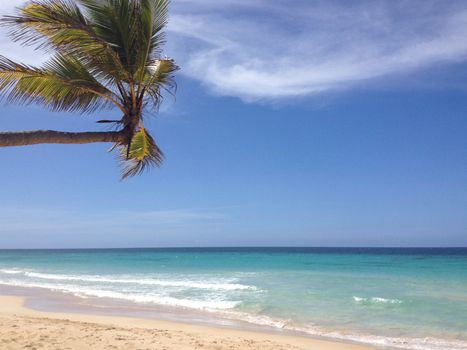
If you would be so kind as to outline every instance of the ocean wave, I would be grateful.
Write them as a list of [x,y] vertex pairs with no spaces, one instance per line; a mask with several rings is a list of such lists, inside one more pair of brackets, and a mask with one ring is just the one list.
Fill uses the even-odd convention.
[[467,350],[467,342],[460,340],[452,340],[429,337],[421,338],[395,337],[391,337],[372,335],[365,335],[344,333],[338,332],[313,330],[307,329],[305,332],[312,335],[326,337],[336,339],[347,340],[379,346],[415,350]]
[[467,350],[467,341],[451,339],[445,339],[430,337],[420,338],[394,337],[354,333],[330,330],[325,328],[313,325],[309,325],[303,326],[295,324],[292,320],[288,319],[275,318],[264,315],[255,315],[244,312],[232,310],[225,310],[217,312],[220,317],[232,319],[260,326],[265,326],[288,331],[303,333],[312,336],[322,337],[347,341],[351,341],[385,347],[415,350]]
[[225,291],[256,290],[258,289],[254,286],[244,285],[243,284],[227,282],[222,280],[215,282],[212,281],[208,282],[207,281],[179,280],[143,278],[133,278],[109,276],[91,275],[71,275],[55,274],[17,270],[0,270],[0,272],[8,274],[22,274],[30,278],[50,280],[100,283],[131,284],[167,287],[190,288],[196,289],[215,290]]
[[126,294],[112,291],[96,290],[89,290],[80,288],[72,293],[78,296],[91,296],[103,298],[108,298],[132,301],[139,303],[148,303],[167,306],[172,306],[200,310],[219,310],[235,308],[241,301],[212,300],[208,301],[204,300],[182,299],[164,296],[148,295],[140,295]]
[[15,269],[0,269],[0,273],[9,274],[19,274],[23,273],[23,271]]
[[421,338],[393,337],[363,334],[340,332],[326,329],[322,327],[312,325],[302,326],[294,324],[292,320],[286,319],[275,318],[263,315],[254,315],[242,312],[225,310],[217,313],[222,317],[232,319],[262,326],[266,326],[289,331],[302,333],[314,336],[361,343],[385,347],[416,350],[467,350],[467,341],[451,339],[445,339],[430,337]]
[[171,297],[152,294],[139,294],[125,293],[73,285],[65,285],[45,283],[35,283],[20,281],[6,281],[0,280],[0,284],[4,284],[14,286],[21,287],[40,288],[67,293],[83,298],[93,297],[102,298],[107,298],[123,300],[140,303],[178,307],[200,310],[211,311],[230,309],[235,307],[241,303],[240,301],[224,300],[207,300],[185,299]]
[[368,298],[362,297],[353,296],[353,300],[357,303],[366,304],[402,304],[404,300],[394,299],[388,299],[380,297],[372,297]]
[[265,315],[260,315],[250,314],[245,312],[229,311],[225,311],[221,312],[218,312],[219,316],[249,323],[261,326],[266,326],[281,329],[288,329],[292,330],[292,328],[288,326],[292,321],[288,319],[283,319],[270,317]]

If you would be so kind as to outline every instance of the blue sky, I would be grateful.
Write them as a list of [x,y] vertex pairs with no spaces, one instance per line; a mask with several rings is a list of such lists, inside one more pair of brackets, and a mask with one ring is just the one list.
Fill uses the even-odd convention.
[[[0,248],[284,245],[303,246],[467,246],[467,14],[466,1],[354,1],[267,1],[215,0],[173,0],[166,52],[183,67],[177,77],[177,99],[167,98],[159,114],[151,118],[150,126],[167,158],[162,167],[121,183],[117,161],[106,144],[57,146],[49,145],[0,149],[0,161],[4,166],[0,176]],[[47,112],[36,106],[22,107],[1,105],[0,130],[52,129],[61,130],[100,130],[94,120],[110,117],[113,112],[86,116]],[[41,63],[45,55],[11,44],[2,31],[0,35],[0,54],[30,63]],[[22,0],[0,4],[0,12],[7,13]]]

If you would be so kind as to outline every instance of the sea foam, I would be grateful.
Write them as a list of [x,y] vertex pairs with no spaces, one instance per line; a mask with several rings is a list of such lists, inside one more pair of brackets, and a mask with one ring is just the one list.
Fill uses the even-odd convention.
[[402,304],[403,302],[402,300],[396,299],[390,299],[379,297],[372,297],[368,298],[362,297],[353,296],[353,300],[357,303],[368,304]]
[[176,280],[151,278],[144,277],[138,278],[132,278],[123,276],[117,277],[113,276],[91,275],[74,275],[54,274],[12,269],[0,269],[0,273],[11,274],[22,274],[27,277],[38,279],[60,281],[90,282],[95,283],[133,284],[140,285],[154,286],[171,287],[188,288],[226,291],[257,290],[256,286],[245,285],[236,283],[226,282],[225,280],[209,281],[197,281],[185,279],[180,279]]
[[221,300],[202,300],[177,298],[147,293],[148,294],[125,293],[81,286],[44,283],[37,283],[14,280],[10,281],[0,280],[0,284],[4,284],[14,286],[21,287],[40,288],[72,294],[78,297],[85,298],[89,297],[106,298],[125,300],[138,303],[145,303],[157,305],[180,307],[201,310],[211,311],[235,308],[241,301]]

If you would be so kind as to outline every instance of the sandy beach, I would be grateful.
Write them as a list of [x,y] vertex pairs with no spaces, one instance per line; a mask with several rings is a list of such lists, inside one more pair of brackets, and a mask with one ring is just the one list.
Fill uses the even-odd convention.
[[7,349],[142,349],[181,350],[195,349],[230,350],[240,349],[251,350],[308,350],[312,349],[327,350],[367,350],[375,348],[362,345],[344,343],[293,336],[193,325],[165,321],[120,317],[116,317],[63,313],[42,312],[29,309],[23,306],[25,299],[21,297],[11,296],[0,296],[0,349]]

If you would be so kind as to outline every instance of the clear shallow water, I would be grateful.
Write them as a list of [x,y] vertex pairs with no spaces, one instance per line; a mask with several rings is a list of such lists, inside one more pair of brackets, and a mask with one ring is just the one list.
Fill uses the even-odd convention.
[[38,251],[0,251],[0,283],[14,286],[35,287],[56,290],[82,297],[112,298],[141,304],[170,306],[182,310],[196,310],[221,317],[284,329],[301,331],[310,334],[410,349],[441,350],[467,349],[467,249],[328,249],[320,248],[298,249],[158,249]]

